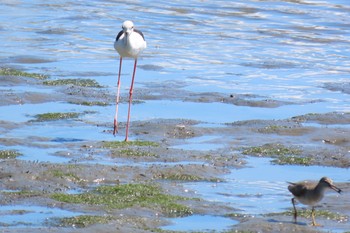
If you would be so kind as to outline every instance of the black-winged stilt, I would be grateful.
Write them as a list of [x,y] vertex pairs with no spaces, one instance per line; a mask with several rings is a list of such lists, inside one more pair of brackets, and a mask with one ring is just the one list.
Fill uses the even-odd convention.
[[297,211],[295,205],[295,199],[296,199],[300,202],[305,205],[308,205],[312,207],[311,218],[312,216],[312,225],[314,226],[318,226],[315,221],[315,206],[318,202],[322,200],[324,193],[327,188],[333,189],[335,191],[339,193],[341,193],[341,189],[338,188],[334,185],[333,184],[332,180],[326,177],[322,177],[318,183],[309,182],[305,181],[296,183],[287,182],[291,185],[288,186],[288,190],[294,195],[294,198],[292,198],[292,202],[294,210],[294,221],[296,224],[297,218]]
[[129,57],[134,58],[134,66],[131,83],[129,94],[129,99],[128,114],[126,128],[126,134],[125,141],[128,141],[128,135],[130,116],[130,110],[132,102],[132,97],[134,81],[136,70],[138,57],[142,51],[146,48],[146,42],[142,33],[142,32],[134,28],[134,25],[132,21],[125,21],[122,25],[122,30],[118,34],[114,43],[114,47],[120,55],[120,59],[118,79],[117,88],[116,107],[116,111],[114,121],[114,127],[113,136],[118,132],[118,109],[120,90],[120,77],[121,73],[122,61],[123,57]]

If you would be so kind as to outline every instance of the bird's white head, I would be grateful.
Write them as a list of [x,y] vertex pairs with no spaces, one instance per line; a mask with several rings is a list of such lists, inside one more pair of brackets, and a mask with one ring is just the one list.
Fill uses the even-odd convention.
[[124,21],[122,25],[122,30],[123,28],[124,33],[126,33],[126,35],[130,35],[133,31],[134,30],[134,26],[133,22],[128,20],[129,21]]

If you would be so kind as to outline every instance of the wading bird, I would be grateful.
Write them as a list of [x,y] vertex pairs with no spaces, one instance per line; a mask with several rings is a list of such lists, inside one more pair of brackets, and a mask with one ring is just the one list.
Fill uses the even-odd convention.
[[318,202],[322,200],[325,190],[328,188],[332,189],[337,192],[341,194],[341,189],[337,188],[333,183],[331,179],[326,177],[322,177],[318,183],[311,182],[305,181],[294,183],[289,182],[288,190],[295,196],[291,199],[293,204],[294,212],[294,222],[297,223],[297,211],[295,205],[295,198],[301,203],[305,205],[308,205],[312,207],[311,217],[312,217],[312,226],[318,226],[315,221],[315,206]]
[[121,73],[122,61],[124,57],[129,57],[134,59],[134,65],[132,77],[131,84],[129,92],[129,99],[128,114],[126,126],[126,134],[125,141],[128,141],[128,134],[130,118],[130,110],[132,102],[132,98],[134,81],[136,70],[138,57],[141,53],[147,46],[142,32],[134,28],[134,25],[132,21],[125,21],[122,25],[122,30],[118,34],[114,43],[114,47],[120,55],[120,60],[118,78],[117,89],[116,106],[116,110],[114,120],[114,128],[113,133],[114,137],[118,130],[118,110],[120,90],[120,77]]

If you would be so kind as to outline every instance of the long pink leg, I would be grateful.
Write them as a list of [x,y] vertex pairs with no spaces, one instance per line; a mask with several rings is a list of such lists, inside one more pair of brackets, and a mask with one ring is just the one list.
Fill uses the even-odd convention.
[[121,73],[122,61],[122,57],[120,57],[120,61],[118,77],[117,88],[116,105],[116,110],[114,120],[114,126],[113,135],[115,136],[118,131],[118,107],[119,103],[120,89],[120,79]]
[[128,115],[126,127],[126,134],[125,141],[128,141],[128,133],[130,117],[130,111],[132,102],[132,98],[134,82],[135,75],[136,71],[137,63],[137,59],[135,59],[135,61],[134,66],[132,79],[129,93],[129,98]]

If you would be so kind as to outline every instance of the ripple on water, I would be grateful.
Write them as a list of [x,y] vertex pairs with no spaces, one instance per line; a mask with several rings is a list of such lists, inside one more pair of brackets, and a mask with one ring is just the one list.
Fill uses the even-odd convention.
[[216,140],[221,138],[218,136],[203,136],[199,137],[196,137],[185,140],[188,143],[174,146],[171,147],[175,149],[191,150],[206,151],[215,150],[223,147],[224,146],[216,141]]
[[[219,103],[197,103],[193,102],[171,101],[164,100],[160,101],[147,101],[146,103],[133,106],[133,117],[141,120],[145,120],[158,118],[171,119],[192,119],[204,122],[217,124],[228,123],[237,121],[254,120],[258,119],[265,120],[277,120],[290,118],[294,116],[306,114],[312,112],[325,113],[333,110],[331,106],[324,102],[319,102],[311,104],[285,105],[275,108],[266,108],[243,106],[236,106],[231,104]],[[215,113],[213,114],[207,114],[209,113]]]
[[187,231],[185,232],[192,231],[222,231],[227,230],[232,226],[238,223],[238,221],[223,217],[210,215],[193,215],[189,216],[180,218],[175,218],[167,219],[172,222],[172,224],[162,227],[163,230],[178,231]]

